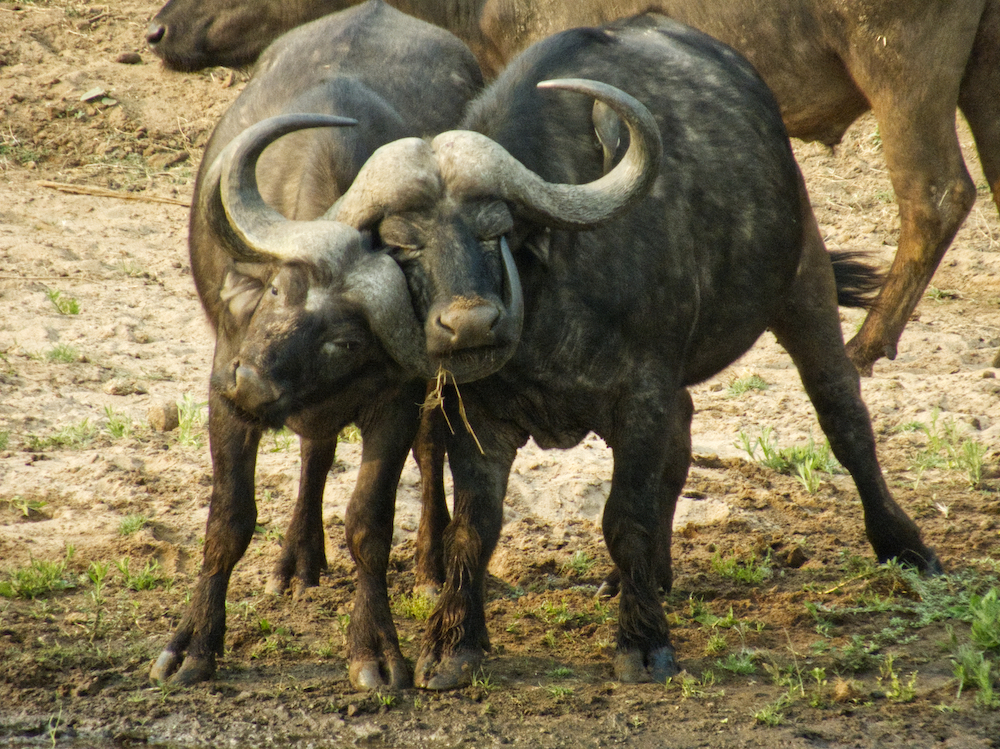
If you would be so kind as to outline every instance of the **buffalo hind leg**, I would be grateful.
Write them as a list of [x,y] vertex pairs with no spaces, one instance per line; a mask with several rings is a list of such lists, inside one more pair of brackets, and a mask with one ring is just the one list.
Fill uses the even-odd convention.
[[[1000,3],[989,1],[982,16],[973,47],[959,91],[959,106],[969,125],[974,137],[983,172],[992,193],[994,203],[1000,210]],[[1000,351],[993,362],[993,367],[1000,367]]]
[[290,587],[294,598],[298,598],[307,588],[317,586],[322,572],[327,566],[322,511],[323,495],[328,474],[333,464],[337,440],[312,440],[300,437],[301,468],[300,473],[300,487],[297,501],[282,544],[282,551],[266,587],[267,593],[282,594]]
[[209,431],[213,470],[213,486],[205,537],[202,568],[187,610],[173,637],[152,666],[150,676],[152,681],[186,685],[209,679],[215,672],[217,656],[223,653],[225,630],[225,599],[232,570],[250,543],[256,523],[256,508],[254,496],[254,471],[261,431],[245,423],[233,414],[228,404],[213,392],[209,398]]
[[[949,44],[911,45],[906,54],[886,55],[880,45],[869,44],[869,36],[859,37],[851,51],[857,56],[850,70],[861,89],[868,95],[880,130],[886,161],[899,208],[901,237],[887,279],[858,333],[847,344],[848,355],[862,374],[871,374],[874,361],[884,356],[894,360],[901,334],[975,199],[975,187],[966,169],[954,123],[965,59],[956,58],[971,47],[978,20],[968,14],[964,3],[938,4],[932,12],[938,17],[917,20],[916,16],[926,10],[913,5],[914,25],[934,22],[937,40],[949,39]],[[919,81],[930,71],[934,71],[934,80],[918,85],[900,87],[899,81]],[[988,94],[995,99],[1000,92],[994,90]]]
[[941,566],[934,552],[923,543],[917,526],[892,498],[879,466],[869,414],[861,396],[859,374],[845,353],[836,303],[836,288],[831,265],[806,199],[805,206],[806,243],[798,273],[780,313],[770,326],[779,342],[790,354],[797,368],[806,391],[816,410],[820,424],[836,457],[853,477],[863,505],[866,534],[879,560],[883,562],[893,558],[927,572],[941,572]]

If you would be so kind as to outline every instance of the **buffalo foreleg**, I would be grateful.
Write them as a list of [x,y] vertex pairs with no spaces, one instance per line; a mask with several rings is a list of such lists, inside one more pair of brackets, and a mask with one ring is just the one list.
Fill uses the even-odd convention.
[[[416,669],[415,682],[418,687],[439,690],[460,687],[470,683],[489,646],[484,607],[485,584],[487,565],[498,540],[502,522],[502,504],[510,468],[517,450],[491,448],[489,434],[482,430],[476,431],[486,450],[484,456],[464,429],[458,429],[458,433],[448,438],[448,453],[455,484],[454,514],[443,535],[445,582],[428,624]],[[458,414],[453,414],[452,423],[461,424]]]
[[357,567],[357,582],[352,613],[347,635],[348,643],[349,677],[355,687],[370,689],[385,686],[400,688],[410,686],[411,678],[409,668],[401,653],[389,603],[386,579],[393,527],[396,490],[403,465],[416,435],[419,394],[406,389],[393,403],[379,404],[379,417],[372,422],[365,420],[358,423],[363,438],[362,461],[356,486],[348,507],[345,520],[346,542]]
[[299,495],[283,543],[280,557],[267,584],[267,593],[279,594],[291,587],[293,595],[297,597],[307,588],[318,586],[321,572],[327,567],[322,512],[323,494],[328,473],[333,464],[337,442],[336,437],[328,440],[312,440],[302,437],[300,441],[301,466]]
[[450,519],[444,488],[444,464],[447,434],[447,424],[441,409],[428,409],[422,415],[420,429],[412,452],[420,470],[422,505],[416,545],[415,578],[415,591],[434,599],[438,596],[445,579],[443,548],[443,536]]
[[188,608],[173,637],[151,668],[150,677],[153,681],[184,685],[212,678],[216,667],[216,657],[223,653],[225,628],[225,598],[232,570],[250,543],[256,523],[256,507],[254,497],[254,477],[256,458],[261,431],[236,417],[227,403],[213,392],[209,401],[209,431],[214,478],[205,538],[202,568]]
[[690,464],[690,427],[693,409],[689,394],[681,388],[672,397],[666,396],[653,403],[637,403],[615,420],[622,425],[622,434],[609,436],[615,463],[610,494],[603,516],[603,533],[612,558],[620,571],[619,623],[614,667],[617,678],[624,682],[664,681],[678,672],[674,650],[670,642],[668,625],[657,593],[661,585],[669,589],[672,579],[670,548],[674,510]]

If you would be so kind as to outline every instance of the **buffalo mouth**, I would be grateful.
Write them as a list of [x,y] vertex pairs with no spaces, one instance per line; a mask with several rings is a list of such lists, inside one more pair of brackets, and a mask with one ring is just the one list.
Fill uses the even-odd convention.
[[238,418],[245,422],[259,426],[264,429],[280,430],[291,416],[307,406],[289,393],[293,392],[288,388],[284,388],[258,373],[256,369],[245,365],[230,365],[223,373],[213,373],[210,383],[211,389],[224,400]]
[[462,349],[438,356],[431,356],[431,362],[437,366],[438,372],[444,371],[457,384],[467,383],[484,378],[497,372],[512,356],[517,346],[516,341],[507,344],[483,346]]

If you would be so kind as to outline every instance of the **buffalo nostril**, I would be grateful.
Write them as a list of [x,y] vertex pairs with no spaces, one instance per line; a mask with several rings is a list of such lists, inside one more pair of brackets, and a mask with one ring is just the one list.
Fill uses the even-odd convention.
[[146,41],[152,46],[154,46],[162,40],[166,32],[166,27],[159,23],[151,22],[146,31]]
[[228,394],[231,399],[245,409],[252,410],[265,406],[278,400],[281,395],[280,390],[271,382],[262,376],[255,368],[241,364],[237,361],[233,362],[232,377]]
[[494,328],[501,317],[501,310],[494,304],[484,303],[474,304],[463,303],[450,305],[432,318],[434,323],[428,337],[428,343],[434,353],[440,353],[495,344]]

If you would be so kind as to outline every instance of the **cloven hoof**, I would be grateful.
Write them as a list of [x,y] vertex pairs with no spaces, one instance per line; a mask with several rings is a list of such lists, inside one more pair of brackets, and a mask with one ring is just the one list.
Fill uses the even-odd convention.
[[483,660],[482,653],[475,651],[467,650],[437,659],[433,655],[421,656],[417,663],[415,679],[416,687],[432,690],[445,690],[458,688],[470,685],[474,675],[479,669]]
[[665,683],[667,679],[680,672],[676,662],[674,647],[667,645],[662,647],[655,649],[646,656],[639,650],[619,651],[614,657],[614,668],[617,679],[624,683],[646,683],[650,682]]
[[211,679],[215,672],[215,665],[214,658],[198,658],[189,656],[185,658],[178,669],[178,663],[181,659],[180,655],[170,650],[164,650],[157,659],[150,670],[150,680],[155,683],[168,683],[174,686],[187,686]]
[[349,668],[349,677],[351,684],[360,689],[376,689],[384,687],[395,689],[404,689],[413,686],[413,681],[407,663],[402,658],[385,661],[374,659],[352,661]]

